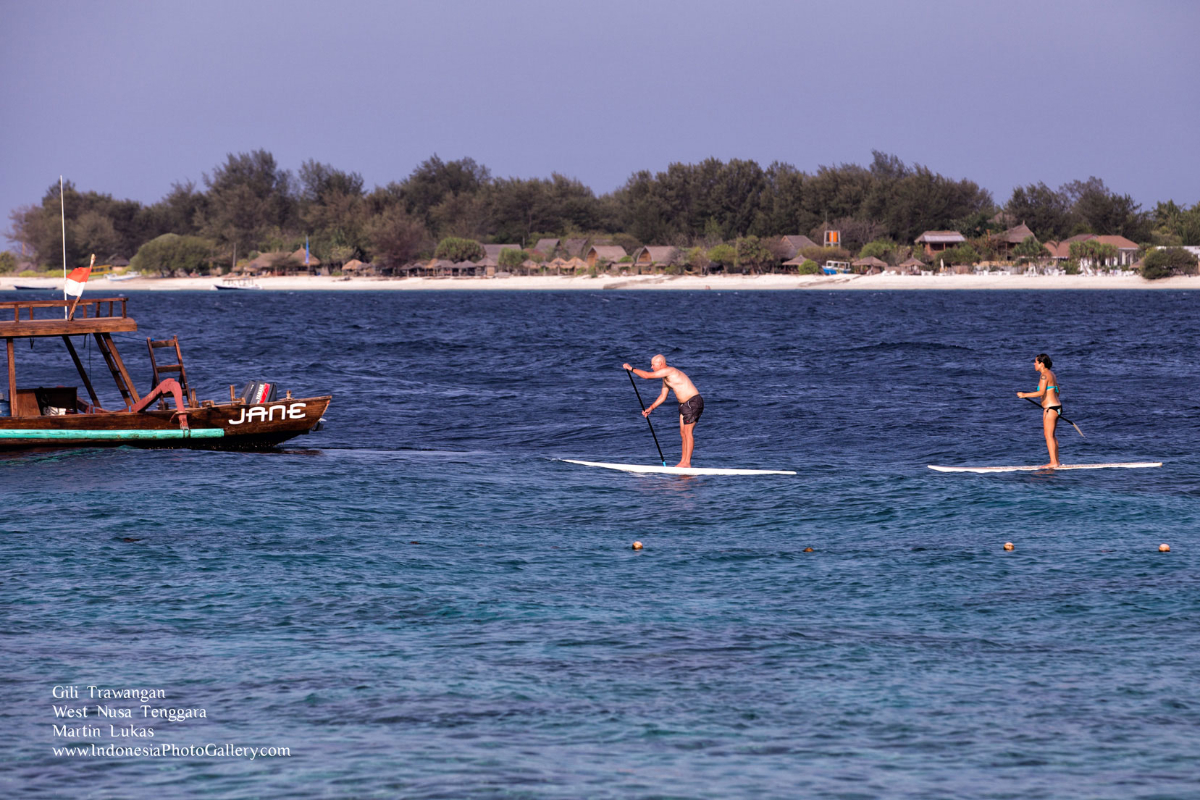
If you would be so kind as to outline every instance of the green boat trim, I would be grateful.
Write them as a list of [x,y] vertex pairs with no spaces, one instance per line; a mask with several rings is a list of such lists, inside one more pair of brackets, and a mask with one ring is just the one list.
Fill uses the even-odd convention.
[[70,440],[115,441],[204,439],[224,438],[225,432],[222,428],[204,428],[198,429],[107,430],[98,430],[82,429],[77,430],[57,429],[0,429],[0,440]]

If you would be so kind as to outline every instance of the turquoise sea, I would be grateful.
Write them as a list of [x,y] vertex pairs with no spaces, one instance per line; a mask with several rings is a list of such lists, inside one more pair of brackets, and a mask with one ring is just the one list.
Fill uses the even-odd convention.
[[[1200,398],[1200,292],[636,292],[558,293],[132,293],[129,308],[142,330],[118,340],[140,386],[150,383],[144,337],[180,335],[189,376],[202,397],[228,397],[228,385],[271,379],[298,396],[333,393],[325,429],[268,453],[55,449],[0,457],[0,797],[107,798],[1175,798],[1200,797]],[[691,375],[706,399],[694,464],[796,470],[797,477],[683,478],[631,475],[564,464],[562,458],[654,464],[657,456],[621,362],[644,366],[657,351]],[[1033,357],[1051,353],[1067,413],[1088,437],[1059,426],[1065,462],[1164,461],[1162,469],[991,475],[939,475],[925,465],[1043,464],[1040,413],[1014,395],[1036,387]],[[17,349],[22,386],[78,383],[60,343]],[[651,417],[669,459],[679,457],[677,420],[666,406]],[[153,689],[161,699],[87,699],[88,687]],[[130,718],[96,718],[97,706],[130,710]],[[167,749],[167,755],[116,754],[134,747]],[[101,398],[116,403],[115,388],[98,379]],[[88,720],[55,716],[86,706]],[[95,735],[60,734],[89,724]]]

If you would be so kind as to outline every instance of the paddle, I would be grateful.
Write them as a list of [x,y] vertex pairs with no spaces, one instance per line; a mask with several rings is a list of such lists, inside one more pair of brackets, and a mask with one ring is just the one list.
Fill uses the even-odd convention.
[[[1059,417],[1065,422],[1071,424],[1082,437],[1086,438],[1079,427],[1072,421],[1062,416],[1061,411],[1058,411]],[[1029,398],[1023,398],[1040,409],[1044,408],[1040,404]]]
[[[666,466],[665,458],[663,455],[651,422],[649,416],[645,416],[661,460],[663,466]],[[633,377],[632,370],[627,370],[627,374],[638,398],[639,403],[644,413],[646,408],[643,402],[636,384]]]

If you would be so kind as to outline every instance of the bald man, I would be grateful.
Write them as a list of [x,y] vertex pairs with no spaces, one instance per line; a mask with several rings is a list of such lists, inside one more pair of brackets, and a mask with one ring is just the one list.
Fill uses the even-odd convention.
[[674,391],[678,405],[682,446],[682,457],[677,467],[690,468],[694,444],[693,429],[700,418],[704,408],[704,402],[696,387],[685,373],[678,369],[668,366],[665,356],[658,354],[652,358],[650,371],[635,369],[628,363],[622,364],[623,368],[644,379],[662,379],[662,389],[658,397],[642,414],[646,418],[657,407],[666,401],[669,391]]

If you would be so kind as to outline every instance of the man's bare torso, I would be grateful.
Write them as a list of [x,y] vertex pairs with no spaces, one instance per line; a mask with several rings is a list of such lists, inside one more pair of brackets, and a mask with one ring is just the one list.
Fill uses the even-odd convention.
[[671,367],[666,367],[667,374],[662,378],[664,385],[673,391],[679,403],[684,403],[699,393],[697,389],[687,375],[679,369]]

